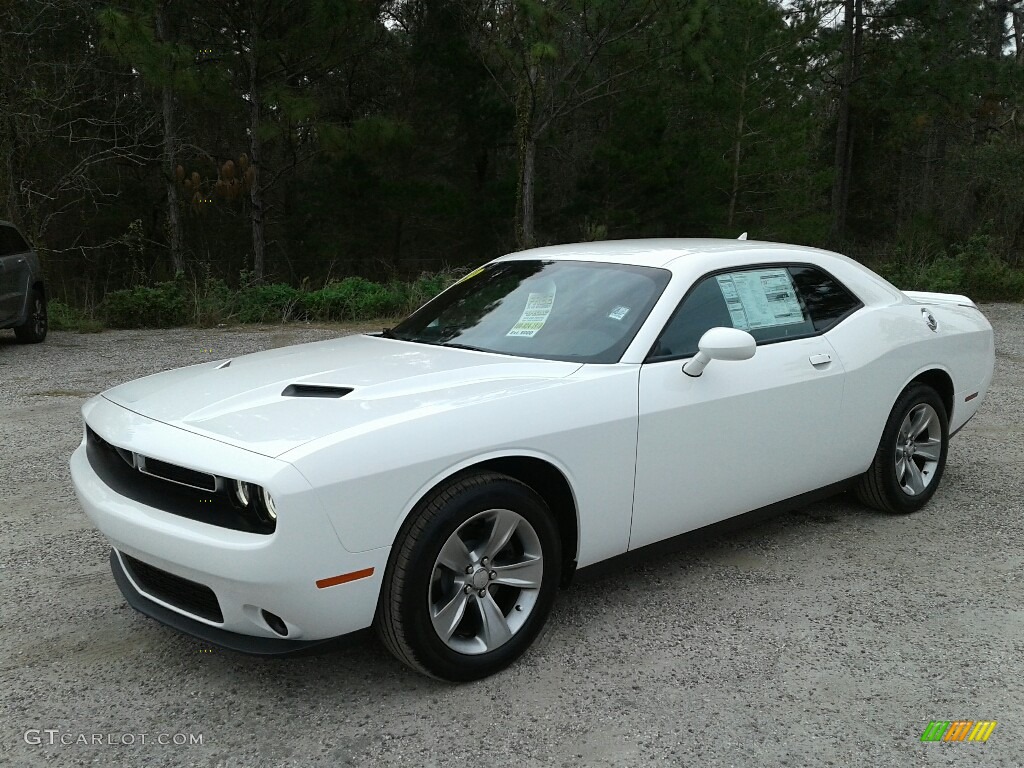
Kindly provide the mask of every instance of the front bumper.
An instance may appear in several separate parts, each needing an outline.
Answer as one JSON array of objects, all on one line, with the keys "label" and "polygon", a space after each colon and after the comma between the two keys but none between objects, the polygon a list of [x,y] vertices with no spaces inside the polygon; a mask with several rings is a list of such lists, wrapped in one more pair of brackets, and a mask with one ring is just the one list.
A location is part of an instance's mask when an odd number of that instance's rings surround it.
[{"label": "front bumper", "polygon": [[[89,426],[99,435],[122,448],[166,461],[272,487],[278,508],[277,530],[268,535],[230,529],[162,510],[126,496],[107,485],[90,461],[85,439],[70,459],[74,489],[86,514],[113,545],[111,565],[118,584],[130,605],[157,620],[217,645],[251,653],[292,653],[330,639],[365,629],[372,624],[389,548],[351,554],[343,548],[314,490],[293,466],[205,438],[146,418],[97,397],[83,408]],[[130,557],[171,585],[189,584],[205,596],[207,610],[199,609],[187,594],[134,577],[125,560]],[[354,571],[366,575],[331,587],[316,584]]]},{"label": "front bumper", "polygon": [[119,554],[114,548],[110,550],[110,564],[115,581],[129,605],[141,613],[169,627],[213,645],[237,652],[260,656],[284,656],[303,655],[322,652],[361,641],[367,636],[369,630],[363,630],[333,638],[314,640],[292,640],[285,638],[269,638],[231,632],[196,620],[183,613],[171,610],[143,596],[127,574]]}]

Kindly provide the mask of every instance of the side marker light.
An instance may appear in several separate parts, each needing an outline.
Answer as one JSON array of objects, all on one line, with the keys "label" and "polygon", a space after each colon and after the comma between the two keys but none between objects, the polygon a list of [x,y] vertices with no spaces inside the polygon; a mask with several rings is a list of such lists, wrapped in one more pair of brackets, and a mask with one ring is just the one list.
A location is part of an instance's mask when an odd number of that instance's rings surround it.
[{"label": "side marker light", "polygon": [[373,567],[368,568],[332,577],[319,580],[315,582],[318,589],[322,589],[362,579],[370,576],[375,572]]}]

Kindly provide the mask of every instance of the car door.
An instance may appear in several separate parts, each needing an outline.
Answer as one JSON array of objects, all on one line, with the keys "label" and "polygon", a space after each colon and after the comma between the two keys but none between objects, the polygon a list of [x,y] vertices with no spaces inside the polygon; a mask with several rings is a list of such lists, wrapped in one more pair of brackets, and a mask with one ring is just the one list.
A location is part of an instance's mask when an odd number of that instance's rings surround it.
[{"label": "car door", "polygon": [[[640,371],[637,461],[630,549],[635,548],[819,488],[842,479],[831,465],[830,456],[843,445],[834,428],[842,404],[844,381],[842,362],[814,322],[787,266],[769,265],[712,274],[700,279],[685,296]],[[695,354],[700,336],[711,327],[736,327],[750,332],[758,343],[754,357],[741,362],[711,361],[697,379],[681,371],[683,362]]]},{"label": "car door", "polygon": [[29,248],[15,228],[8,225],[0,225],[0,325],[16,321],[23,307],[30,266],[27,259]]},{"label": "car door", "polygon": [[13,297],[14,293],[13,283],[16,275],[13,269],[8,270],[9,246],[7,232],[9,228],[0,223],[0,327],[13,322],[15,313]]},{"label": "car door", "polygon": [[9,307],[9,300],[7,296],[8,291],[6,286],[4,260],[4,256],[0,255],[0,329],[9,324],[13,319]]}]

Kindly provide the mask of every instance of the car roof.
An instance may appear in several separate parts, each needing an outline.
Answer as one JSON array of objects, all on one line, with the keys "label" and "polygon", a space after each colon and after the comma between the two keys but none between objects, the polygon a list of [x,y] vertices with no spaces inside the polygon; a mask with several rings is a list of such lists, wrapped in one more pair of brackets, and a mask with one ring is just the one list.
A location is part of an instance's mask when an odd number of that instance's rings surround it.
[{"label": "car roof", "polygon": [[889,304],[905,300],[897,288],[863,265],[845,255],[813,247],[762,241],[703,238],[662,238],[603,241],[547,246],[514,253],[502,257],[497,261],[541,259],[617,263],[668,269],[676,276],[691,280],[719,269],[771,263],[808,263],[823,268],[856,294],[865,304]]},{"label": "car roof", "polygon": [[758,252],[772,253],[776,259],[781,250],[796,256],[803,254],[834,257],[838,254],[811,247],[769,242],[729,239],[703,238],[652,238],[646,239],[612,240],[545,246],[504,255],[500,260],[518,260],[541,259],[606,262],[658,267],[666,267],[672,262],[683,257],[701,254],[718,256],[743,254],[756,261]]}]

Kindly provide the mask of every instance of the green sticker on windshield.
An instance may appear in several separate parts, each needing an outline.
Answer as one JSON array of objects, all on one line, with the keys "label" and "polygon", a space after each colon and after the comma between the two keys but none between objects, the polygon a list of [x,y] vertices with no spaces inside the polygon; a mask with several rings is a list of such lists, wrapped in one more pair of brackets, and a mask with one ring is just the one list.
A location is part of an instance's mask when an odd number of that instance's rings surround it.
[{"label": "green sticker on windshield", "polygon": [[524,310],[520,318],[505,336],[511,337],[533,337],[538,331],[542,329],[550,314],[555,297],[555,290],[553,287],[550,293],[530,293]]}]

